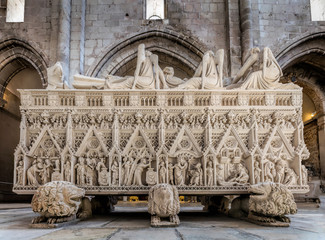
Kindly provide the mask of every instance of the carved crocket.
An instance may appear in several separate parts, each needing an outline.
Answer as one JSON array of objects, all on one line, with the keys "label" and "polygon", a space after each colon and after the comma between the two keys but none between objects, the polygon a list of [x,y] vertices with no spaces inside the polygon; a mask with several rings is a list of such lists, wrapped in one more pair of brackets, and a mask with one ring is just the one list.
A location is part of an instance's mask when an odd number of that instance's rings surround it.
[{"label": "carved crocket", "polygon": [[62,181],[53,181],[39,187],[33,197],[31,205],[34,212],[38,212],[41,216],[35,217],[32,221],[33,224],[42,222],[46,222],[49,224],[61,223],[75,219],[77,217],[83,219],[90,217],[92,213],[90,200],[85,196],[85,190],[77,187],[70,182]]},{"label": "carved crocket", "polygon": [[[148,211],[151,215],[151,226],[157,227],[158,226],[176,226],[180,223],[179,219],[178,214],[180,210],[179,195],[176,187],[168,184],[159,184],[152,187],[149,192],[148,205]],[[161,218],[169,218],[169,222],[161,222]]]},{"label": "carved crocket", "polygon": [[278,183],[266,182],[255,185],[250,186],[248,190],[251,195],[248,199],[248,197],[242,197],[238,198],[233,201],[229,215],[233,217],[237,217],[246,219],[252,222],[263,225],[272,226],[289,226],[290,222],[289,218],[284,215],[289,214],[295,214],[297,211],[297,207],[292,193],[288,190],[286,186]]}]

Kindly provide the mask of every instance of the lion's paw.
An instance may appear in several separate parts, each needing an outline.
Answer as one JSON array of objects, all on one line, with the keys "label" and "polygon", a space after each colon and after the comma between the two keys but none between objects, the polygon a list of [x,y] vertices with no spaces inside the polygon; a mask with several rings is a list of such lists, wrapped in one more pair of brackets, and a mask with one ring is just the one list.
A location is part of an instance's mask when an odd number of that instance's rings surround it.
[{"label": "lion's paw", "polygon": [[39,216],[32,219],[32,224],[37,224],[38,223],[45,222],[47,218],[43,216]]}]

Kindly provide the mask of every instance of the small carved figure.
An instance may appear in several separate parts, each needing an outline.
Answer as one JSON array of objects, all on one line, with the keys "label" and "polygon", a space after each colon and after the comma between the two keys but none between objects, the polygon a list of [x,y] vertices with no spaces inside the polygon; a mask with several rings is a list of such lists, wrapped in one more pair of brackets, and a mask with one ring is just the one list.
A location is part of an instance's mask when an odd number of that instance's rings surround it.
[{"label": "small carved figure", "polygon": [[224,170],[222,165],[221,164],[217,164],[216,167],[216,171],[217,185],[224,186],[230,186],[236,184],[233,182],[227,182],[225,181],[223,172]]},{"label": "small carved figure", "polygon": [[86,178],[86,168],[85,161],[83,157],[80,157],[79,159],[79,163],[76,164],[74,168],[76,169],[77,183],[77,185],[85,185],[86,181],[85,182]]},{"label": "small carved figure", "polygon": [[146,168],[150,166],[151,162],[150,159],[148,163],[146,163],[146,159],[142,159],[140,163],[137,166],[135,170],[134,175],[133,184],[131,185],[137,185],[141,186],[143,185],[142,182],[142,173],[144,170]]},{"label": "small carved figure", "polygon": [[260,168],[259,163],[260,162],[256,161],[254,163],[254,174],[255,184],[259,183],[261,178],[261,174],[262,170]]},{"label": "small carved figure", "polygon": [[129,157],[125,157],[124,160],[125,161],[122,167],[123,167],[124,171],[123,172],[124,177],[123,178],[124,181],[123,182],[124,185],[127,185],[128,179],[130,175],[130,170],[132,165],[132,161],[131,158],[132,160],[131,156],[129,159]]},{"label": "small carved figure", "polygon": [[105,158],[102,157],[98,163],[96,167],[96,169],[98,172],[98,182],[100,186],[103,186],[108,185],[109,181],[109,178],[107,168],[105,164],[106,162]]},{"label": "small carved figure", "polygon": [[112,185],[118,185],[119,177],[119,165],[117,159],[115,159],[111,167],[112,177]]},{"label": "small carved figure", "polygon": [[284,182],[285,170],[285,163],[284,165],[283,161],[279,160],[276,164],[275,167],[276,172],[274,180],[277,183],[282,183]]},{"label": "small carved figure", "polygon": [[242,163],[237,163],[235,169],[232,174],[233,178],[230,179],[229,182],[234,182],[238,185],[243,185],[248,184],[249,178],[248,172],[246,168],[244,167]]},{"label": "small carved figure", "polygon": [[87,164],[86,169],[86,184],[92,186],[96,185],[95,184],[96,174],[95,170],[96,168],[96,159],[94,158],[87,158],[86,160]]},{"label": "small carved figure", "polygon": [[285,175],[284,179],[283,184],[288,185],[296,185],[297,183],[298,176],[296,174],[293,169],[289,168],[290,167],[285,167],[284,173],[285,171]]},{"label": "small carved figure", "polygon": [[37,175],[41,172],[42,168],[39,168],[36,160],[34,160],[31,167],[27,170],[27,184],[30,185],[35,186],[39,185],[39,183],[37,179]]},{"label": "small carved figure", "polygon": [[265,177],[264,181],[266,182],[270,181],[268,182],[274,182],[274,174],[273,176],[274,170],[274,163],[268,160],[267,161],[264,166],[264,179]]},{"label": "small carved figure", "polygon": [[307,168],[303,165],[301,165],[301,167],[302,175],[301,173],[302,179],[302,185],[307,185],[308,183],[308,172]]},{"label": "small carved figure", "polygon": [[201,167],[201,163],[197,163],[195,166],[194,170],[190,170],[190,177],[191,175],[190,184],[192,186],[196,186],[203,185],[203,171]]},{"label": "small carved figure", "polygon": [[183,171],[187,166],[186,164],[182,165],[180,161],[176,164],[175,164],[174,168],[175,182],[176,185],[183,185],[185,184],[185,180],[183,176]]},{"label": "small carved figure", "polygon": [[48,157],[44,159],[44,164],[43,164],[41,159],[39,159],[37,160],[38,164],[38,167],[43,170],[40,173],[42,184],[44,184],[50,181],[51,177],[52,169],[52,164],[49,158]]},{"label": "small carved figure", "polygon": [[64,180],[70,182],[71,180],[71,164],[70,160],[67,160],[64,165]]},{"label": "small carved figure", "polygon": [[159,174],[159,183],[166,183],[166,178],[167,170],[165,166],[165,163],[163,162],[160,163]]},{"label": "small carved figure", "polygon": [[207,179],[207,184],[208,186],[212,186],[213,184],[213,165],[212,161],[209,161],[207,165],[208,165],[206,169]]},{"label": "small carved figure", "polygon": [[168,166],[168,172],[169,184],[174,185],[174,167],[172,163],[169,163]]},{"label": "small carved figure", "polygon": [[16,184],[19,185],[23,185],[23,175],[24,169],[23,162],[24,161],[20,160],[17,165],[16,169],[17,173],[17,180]]},{"label": "small carved figure", "polygon": [[[180,210],[179,195],[176,187],[166,184],[159,184],[152,187],[149,192],[148,203],[148,211],[151,215],[151,226],[155,227],[162,226],[176,226],[180,223],[179,219],[178,214]],[[162,222],[161,219],[166,217],[169,217],[169,222]]]}]

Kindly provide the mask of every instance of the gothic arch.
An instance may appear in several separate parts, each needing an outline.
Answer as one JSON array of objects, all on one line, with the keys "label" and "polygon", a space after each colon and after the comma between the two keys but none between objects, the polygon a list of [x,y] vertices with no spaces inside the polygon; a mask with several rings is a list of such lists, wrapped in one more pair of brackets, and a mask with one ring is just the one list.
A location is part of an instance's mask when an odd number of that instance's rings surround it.
[{"label": "gothic arch", "polygon": [[282,68],[286,68],[293,65],[298,62],[300,58],[306,55],[312,54],[312,53],[324,55],[325,53],[325,32],[314,32],[316,33],[309,34],[289,43],[282,48],[279,52],[276,57],[279,63]]},{"label": "gothic arch", "polygon": [[325,71],[325,32],[317,32],[313,33],[310,33],[293,41],[288,44],[278,53],[277,58],[280,65],[283,69],[284,75],[288,77],[289,80],[295,77],[297,84],[303,87],[303,91],[313,102],[317,113],[316,117],[312,118],[305,122],[304,134],[307,138],[305,141],[311,152],[310,159],[306,160],[312,167],[316,167],[316,176],[320,175],[320,179],[325,179],[325,151],[323,151],[325,144],[325,134],[324,130],[325,126],[324,116],[325,112],[325,93],[324,95],[325,85],[324,79]]},{"label": "gothic arch", "polygon": [[44,54],[29,43],[23,40],[13,38],[8,39],[0,41],[0,87],[1,85],[0,94],[0,98],[2,98],[4,92],[10,80],[17,74],[21,71],[27,68],[34,68],[39,75],[42,82],[43,86],[47,86],[47,76],[46,69],[48,65],[47,62],[48,62]]},{"label": "gothic arch", "polygon": [[172,30],[168,29],[161,30],[150,30],[136,34],[112,46],[107,47],[99,57],[97,61],[87,71],[86,75],[94,77],[104,77],[108,74],[117,74],[121,75],[126,74],[129,70],[133,66],[137,56],[137,46],[142,43],[146,44],[146,49],[157,54],[160,58],[159,61],[165,59],[166,64],[170,64],[175,68],[179,67],[181,71],[184,71],[187,75],[191,75],[193,73],[200,62],[204,52],[207,50],[206,46],[194,39]]}]

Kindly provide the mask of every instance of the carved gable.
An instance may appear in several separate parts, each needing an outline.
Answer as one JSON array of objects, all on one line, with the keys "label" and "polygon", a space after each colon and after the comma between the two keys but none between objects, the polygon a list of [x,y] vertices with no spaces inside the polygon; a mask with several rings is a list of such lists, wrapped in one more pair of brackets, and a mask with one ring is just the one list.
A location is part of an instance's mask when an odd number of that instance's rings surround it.
[{"label": "carved gable", "polygon": [[236,162],[240,161],[243,155],[247,156],[246,155],[248,154],[248,150],[242,139],[241,139],[239,135],[233,127],[234,126],[230,126],[222,138],[216,150],[217,154],[221,155],[221,161],[229,161],[226,159],[230,158],[234,158]]},{"label": "carved gable", "polygon": [[108,151],[101,136],[97,130],[93,127],[91,127],[85,136],[77,151],[75,155],[79,157],[80,156],[83,154],[92,155],[94,154],[98,156],[102,154],[107,155],[108,155]]},{"label": "carved gable", "polygon": [[281,158],[283,157],[281,156],[285,156],[290,159],[294,156],[294,150],[292,146],[288,141],[281,129],[276,126],[271,133],[265,145],[263,150],[263,154],[264,156],[267,154],[271,155],[272,157]]},{"label": "carved gable", "polygon": [[43,156],[54,157],[58,157],[61,151],[61,150],[50,129],[46,126],[42,130],[33,144],[28,154],[30,156]]},{"label": "carved gable", "polygon": [[170,156],[177,156],[177,155],[185,153],[193,155],[196,157],[200,157],[202,154],[201,149],[194,136],[190,130],[185,126],[183,126],[180,131],[175,140],[169,152]]},{"label": "carved gable", "polygon": [[123,151],[122,155],[127,155],[131,148],[139,149],[145,149],[145,148],[149,151],[151,155],[155,155],[155,151],[148,137],[143,129],[143,128],[138,126],[134,131],[129,140]]}]

